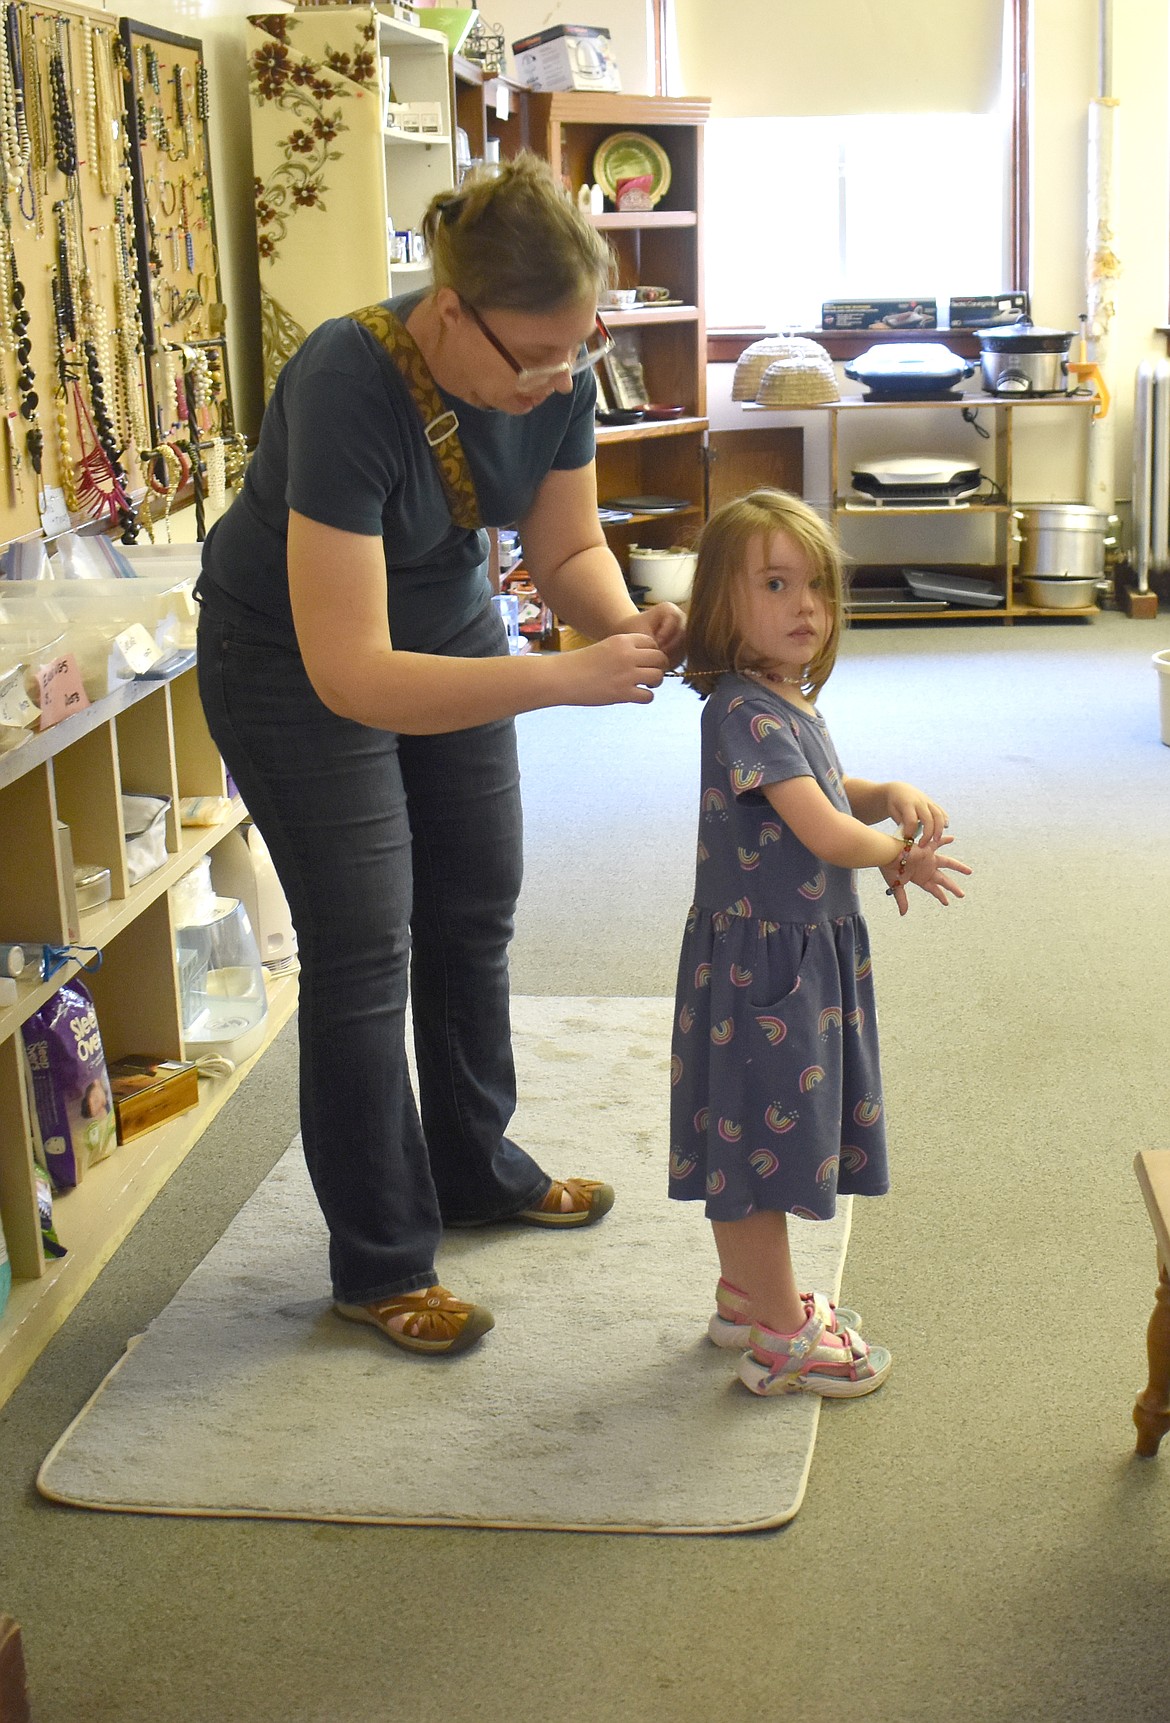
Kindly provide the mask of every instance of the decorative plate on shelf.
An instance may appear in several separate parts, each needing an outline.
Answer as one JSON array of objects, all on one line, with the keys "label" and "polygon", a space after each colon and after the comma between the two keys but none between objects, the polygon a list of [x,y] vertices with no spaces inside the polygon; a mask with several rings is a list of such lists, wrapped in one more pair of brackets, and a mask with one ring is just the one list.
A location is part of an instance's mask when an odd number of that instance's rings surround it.
[{"label": "decorative plate on shelf", "polygon": [[661,146],[650,137],[635,131],[625,131],[612,134],[603,141],[595,152],[593,163],[593,177],[611,201],[616,202],[618,181],[649,174],[651,180],[649,195],[651,204],[656,205],[669,190],[672,174],[670,160]]}]

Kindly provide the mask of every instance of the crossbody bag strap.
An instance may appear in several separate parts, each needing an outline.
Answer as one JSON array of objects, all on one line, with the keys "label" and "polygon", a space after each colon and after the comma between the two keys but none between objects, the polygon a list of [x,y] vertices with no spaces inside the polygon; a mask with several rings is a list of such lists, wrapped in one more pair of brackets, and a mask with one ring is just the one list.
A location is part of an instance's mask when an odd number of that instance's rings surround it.
[{"label": "crossbody bag strap", "polygon": [[467,529],[477,529],[482,525],[474,483],[459,436],[457,415],[444,405],[422,353],[402,321],[384,305],[374,304],[348,314],[371,332],[398,369],[421,419],[424,436],[431,452],[455,525]]}]

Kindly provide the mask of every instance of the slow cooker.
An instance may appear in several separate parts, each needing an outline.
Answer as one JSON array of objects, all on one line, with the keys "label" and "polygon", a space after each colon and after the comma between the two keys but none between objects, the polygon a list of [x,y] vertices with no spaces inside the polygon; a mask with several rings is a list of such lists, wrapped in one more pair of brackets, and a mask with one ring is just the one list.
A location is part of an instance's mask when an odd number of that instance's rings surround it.
[{"label": "slow cooker", "polygon": [[899,342],[873,346],[844,366],[845,375],[863,384],[869,398],[894,400],[947,398],[956,386],[974,373],[974,367],[940,342],[904,343]]},{"label": "slow cooker", "polygon": [[1068,356],[1074,336],[1072,332],[1032,325],[1025,319],[1013,325],[983,328],[976,332],[981,342],[980,362],[984,387],[989,394],[1014,396],[1066,393],[1068,389]]}]

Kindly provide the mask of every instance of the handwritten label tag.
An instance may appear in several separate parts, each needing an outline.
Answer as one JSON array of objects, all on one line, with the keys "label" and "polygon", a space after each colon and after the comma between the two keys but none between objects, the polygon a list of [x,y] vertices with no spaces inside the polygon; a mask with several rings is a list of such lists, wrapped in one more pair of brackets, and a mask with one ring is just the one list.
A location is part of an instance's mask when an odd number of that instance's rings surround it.
[{"label": "handwritten label tag", "polygon": [[37,671],[37,680],[40,693],[40,730],[44,730],[67,717],[89,706],[91,702],[85,691],[80,670],[74,655],[67,653]]},{"label": "handwritten label tag", "polygon": [[135,676],[148,672],[163,657],[163,653],[143,624],[136,622],[117,635],[114,640],[113,658],[116,666],[123,665]]},{"label": "handwritten label tag", "polygon": [[0,725],[12,728],[23,728],[35,720],[37,714],[35,705],[25,691],[23,666],[18,666],[0,674]]},{"label": "handwritten label tag", "polygon": [[510,88],[501,81],[497,81],[495,89],[495,108],[497,120],[504,123],[509,119],[511,110],[510,103]]},{"label": "handwritten label tag", "polygon": [[71,521],[63,490],[57,487],[45,486],[38,498],[40,518],[43,532],[47,536],[53,536],[71,530]]}]

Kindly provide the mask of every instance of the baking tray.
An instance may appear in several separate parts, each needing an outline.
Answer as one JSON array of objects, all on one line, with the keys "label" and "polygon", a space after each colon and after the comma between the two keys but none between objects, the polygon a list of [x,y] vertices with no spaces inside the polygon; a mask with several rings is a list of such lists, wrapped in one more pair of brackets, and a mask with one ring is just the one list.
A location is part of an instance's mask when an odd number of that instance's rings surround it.
[{"label": "baking tray", "polygon": [[915,597],[905,586],[876,587],[858,587],[849,594],[848,607],[851,611],[878,612],[888,610],[910,610],[928,612],[944,611],[949,607],[945,601]]},{"label": "baking tray", "polygon": [[903,571],[903,577],[908,587],[917,597],[943,601],[948,604],[974,608],[1003,609],[1005,604],[1004,592],[997,583],[976,577],[907,569]]}]

